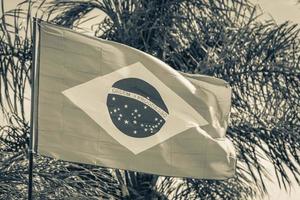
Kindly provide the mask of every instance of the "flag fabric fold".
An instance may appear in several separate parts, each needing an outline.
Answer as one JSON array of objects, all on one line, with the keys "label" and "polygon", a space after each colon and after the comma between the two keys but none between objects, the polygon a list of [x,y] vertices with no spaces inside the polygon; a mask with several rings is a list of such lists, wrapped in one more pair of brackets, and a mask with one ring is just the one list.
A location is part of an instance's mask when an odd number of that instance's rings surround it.
[{"label": "flag fabric fold", "polygon": [[38,102],[38,139],[36,145],[40,154],[63,160],[162,175],[169,176],[211,179],[223,179],[234,176],[235,171],[236,157],[233,145],[225,136],[230,113],[231,91],[230,86],[224,81],[216,78],[200,75],[194,75],[178,72],[173,69],[165,63],[150,55],[128,46],[114,42],[86,36],[64,28],[49,24],[45,22],[39,22],[39,42],[38,63],[39,69]]}]

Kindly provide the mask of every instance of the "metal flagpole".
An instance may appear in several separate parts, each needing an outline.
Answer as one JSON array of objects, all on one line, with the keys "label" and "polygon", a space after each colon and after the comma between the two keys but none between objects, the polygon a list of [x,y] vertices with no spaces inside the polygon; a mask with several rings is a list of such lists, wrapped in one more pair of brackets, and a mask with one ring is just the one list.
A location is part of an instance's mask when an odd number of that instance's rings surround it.
[{"label": "metal flagpole", "polygon": [[28,200],[32,200],[33,180],[33,161],[35,150],[34,151],[35,145],[35,137],[37,129],[36,130],[37,124],[36,118],[37,116],[37,89],[36,87],[38,83],[37,74],[37,69],[38,71],[37,65],[38,41],[37,34],[38,28],[38,24],[37,26],[38,20],[35,18],[33,18],[33,40],[32,59],[31,80],[31,108],[30,129],[30,136],[28,154],[29,163],[28,170]]}]

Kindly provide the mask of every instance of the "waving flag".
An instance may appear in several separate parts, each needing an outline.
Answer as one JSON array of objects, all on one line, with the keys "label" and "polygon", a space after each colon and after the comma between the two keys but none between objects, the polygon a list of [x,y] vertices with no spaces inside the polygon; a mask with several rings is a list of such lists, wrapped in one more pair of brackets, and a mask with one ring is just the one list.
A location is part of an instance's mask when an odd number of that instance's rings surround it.
[{"label": "waving flag", "polygon": [[233,176],[235,169],[236,158],[233,146],[225,136],[230,109],[231,90],[227,83],[219,79],[198,75],[191,75],[177,72],[166,64],[150,55],[133,48],[118,43],[85,36],[67,29],[41,22],[39,28],[39,44],[38,59],[39,63],[38,108],[38,136],[35,140],[40,154],[64,160],[163,175],[172,176],[214,179],[222,179]]}]

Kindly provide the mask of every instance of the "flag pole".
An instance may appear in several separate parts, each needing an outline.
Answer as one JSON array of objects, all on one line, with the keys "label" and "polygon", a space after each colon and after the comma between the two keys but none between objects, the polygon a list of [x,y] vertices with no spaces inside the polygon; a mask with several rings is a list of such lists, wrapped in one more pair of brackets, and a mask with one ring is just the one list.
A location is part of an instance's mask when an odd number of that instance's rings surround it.
[{"label": "flag pole", "polygon": [[38,56],[36,55],[38,51],[37,50],[38,45],[37,40],[37,24],[38,20],[35,18],[33,18],[33,38],[32,59],[31,80],[31,107],[30,128],[30,136],[29,140],[28,157],[29,162],[28,171],[28,200],[32,200],[33,184],[33,170],[35,147],[35,137],[37,129],[36,130],[37,124],[36,118],[37,112],[37,91],[36,87],[37,75],[37,58]]},{"label": "flag pole", "polygon": [[33,180],[33,154],[32,149],[29,149],[29,153],[28,151],[29,157],[29,173],[28,177],[29,175],[28,184],[28,200],[32,200],[32,196]]}]

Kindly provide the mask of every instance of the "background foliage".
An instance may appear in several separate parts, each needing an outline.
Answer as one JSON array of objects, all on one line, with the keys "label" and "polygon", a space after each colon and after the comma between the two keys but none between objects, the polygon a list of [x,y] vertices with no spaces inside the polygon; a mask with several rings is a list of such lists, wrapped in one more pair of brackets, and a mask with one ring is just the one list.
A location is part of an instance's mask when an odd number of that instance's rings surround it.
[{"label": "background foliage", "polygon": [[[287,23],[277,24],[273,21],[263,21],[259,19],[260,10],[245,0],[131,0],[73,1],[59,0],[53,1],[37,0],[32,2],[24,1],[14,10],[4,12],[4,2],[1,1],[2,14],[0,21],[0,105],[1,109],[0,122],[0,199],[21,199],[26,197],[28,165],[26,158],[29,132],[29,119],[26,114],[26,108],[29,104],[28,93],[30,89],[30,76],[32,52],[32,34],[30,14],[56,24],[75,29],[80,30],[83,24],[89,21],[93,22],[94,36],[115,41],[129,45],[149,53],[166,62],[175,69],[186,72],[205,74],[221,78],[229,82],[233,90],[232,111],[228,135],[236,147],[239,159],[236,177],[225,181],[182,179],[109,169],[54,160],[36,155],[34,175],[34,196],[38,199],[100,199],[177,199],[250,199],[263,196],[266,192],[265,182],[268,178],[268,173],[262,163],[266,160],[273,164],[279,185],[288,189],[293,178],[300,185],[299,165],[300,135],[300,53],[299,30],[295,25]],[[106,16],[103,21],[94,22],[93,17],[88,17],[89,12],[101,10]]]}]

